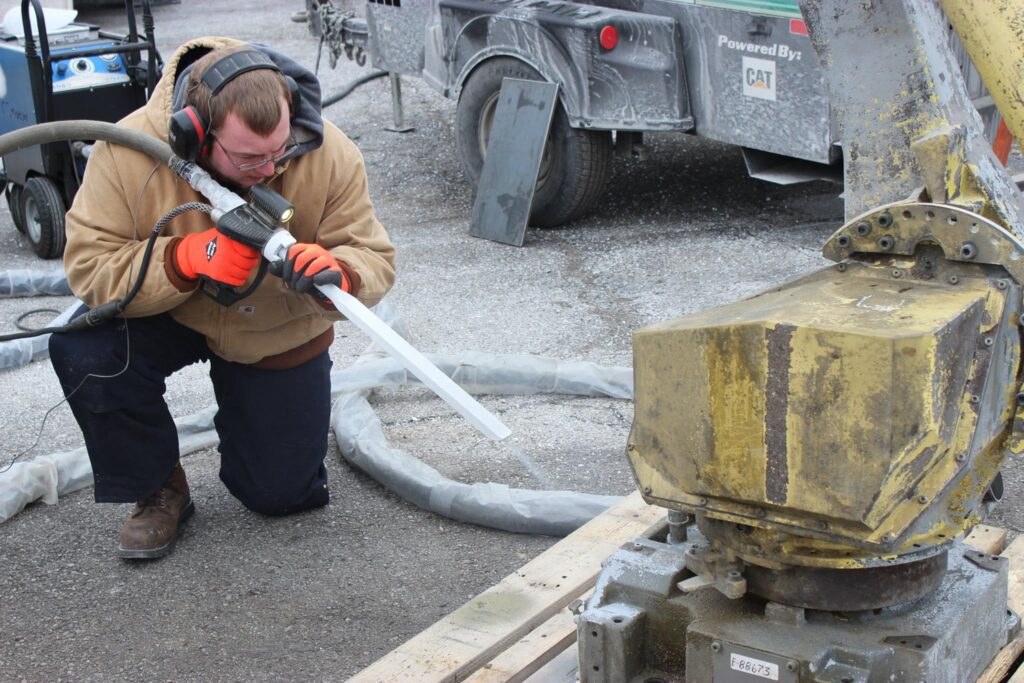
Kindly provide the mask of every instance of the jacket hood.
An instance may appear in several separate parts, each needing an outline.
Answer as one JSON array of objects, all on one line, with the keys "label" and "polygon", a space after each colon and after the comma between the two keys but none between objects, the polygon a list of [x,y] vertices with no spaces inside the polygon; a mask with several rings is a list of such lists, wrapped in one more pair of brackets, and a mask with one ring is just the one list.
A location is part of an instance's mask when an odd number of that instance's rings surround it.
[{"label": "jacket hood", "polygon": [[[193,40],[181,46],[170,59],[147,107],[150,122],[165,140],[170,115],[184,107],[189,73],[197,60],[207,53],[218,48],[245,44],[235,39],[218,37],[206,37]],[[248,45],[266,54],[281,70],[283,74],[296,80],[301,97],[298,109],[293,106],[292,125],[299,146],[291,159],[319,148],[323,142],[324,128],[321,113],[321,88],[317,77],[308,69],[289,57],[267,46],[253,43]]]}]

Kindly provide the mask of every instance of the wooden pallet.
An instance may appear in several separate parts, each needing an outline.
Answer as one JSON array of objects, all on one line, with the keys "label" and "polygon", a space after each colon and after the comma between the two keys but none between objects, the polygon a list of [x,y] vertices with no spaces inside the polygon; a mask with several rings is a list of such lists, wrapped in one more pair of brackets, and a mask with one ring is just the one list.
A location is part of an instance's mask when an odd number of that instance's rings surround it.
[{"label": "wooden pallet", "polygon": [[[522,682],[539,683],[573,683],[576,679],[576,626],[567,606],[588,595],[600,571],[601,562],[626,542],[638,537],[652,537],[664,530],[664,509],[644,504],[638,493],[634,493],[561,541],[500,582],[355,675],[350,683],[453,683],[461,681],[472,683]],[[1006,547],[1007,531],[989,526],[979,526],[965,541],[989,554],[1001,553],[1010,559],[1009,606],[1020,614],[1024,613],[1024,535]],[[1021,635],[1001,650],[977,683],[995,683],[1006,680],[1024,650],[1024,629]],[[1013,683],[1024,683],[1024,667],[1007,679]]]}]

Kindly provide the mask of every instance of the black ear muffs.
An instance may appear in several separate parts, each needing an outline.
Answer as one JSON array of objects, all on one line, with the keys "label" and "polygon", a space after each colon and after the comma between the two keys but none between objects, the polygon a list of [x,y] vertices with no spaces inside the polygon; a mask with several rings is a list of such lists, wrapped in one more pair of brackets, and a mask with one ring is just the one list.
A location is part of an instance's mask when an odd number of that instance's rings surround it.
[{"label": "black ear muffs", "polygon": [[202,156],[202,152],[207,140],[207,125],[195,108],[189,105],[173,114],[170,119],[168,130],[168,141],[172,150],[179,158],[189,161],[195,161]]},{"label": "black ear muffs", "polygon": [[[253,49],[233,53],[219,60],[209,67],[203,77],[203,81],[210,89],[214,97],[229,82],[243,73],[257,69],[267,69],[282,73],[291,96],[290,117],[293,120],[301,102],[301,94],[299,86],[293,77],[283,74],[278,66],[262,52]],[[174,113],[169,120],[168,133],[168,140],[172,150],[179,157],[188,161],[195,161],[203,156],[204,148],[208,145],[209,131],[208,123],[199,114],[194,107],[190,105]]]},{"label": "black ear muffs", "polygon": [[284,75],[285,82],[290,94],[290,120],[294,122],[297,113],[300,109],[302,98],[301,91],[299,86],[295,79],[288,75]]}]

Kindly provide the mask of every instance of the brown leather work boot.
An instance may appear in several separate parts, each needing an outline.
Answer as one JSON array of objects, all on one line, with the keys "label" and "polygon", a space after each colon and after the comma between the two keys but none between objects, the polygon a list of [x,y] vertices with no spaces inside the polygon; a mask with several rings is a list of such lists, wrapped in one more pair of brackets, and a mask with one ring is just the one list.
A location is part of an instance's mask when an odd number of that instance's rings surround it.
[{"label": "brown leather work boot", "polygon": [[179,527],[192,515],[194,509],[184,471],[179,462],[161,488],[143,501],[137,503],[123,525],[119,535],[119,554],[122,559],[153,559],[162,557],[170,553],[177,539]]}]

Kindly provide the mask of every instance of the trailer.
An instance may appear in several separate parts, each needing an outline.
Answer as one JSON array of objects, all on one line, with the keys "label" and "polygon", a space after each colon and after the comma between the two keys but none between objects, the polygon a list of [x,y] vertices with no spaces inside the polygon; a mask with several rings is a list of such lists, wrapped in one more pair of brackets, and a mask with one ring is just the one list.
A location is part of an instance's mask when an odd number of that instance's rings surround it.
[{"label": "trailer", "polygon": [[[457,151],[468,181],[478,186],[501,85],[505,77],[546,81],[559,85],[558,101],[541,164],[529,222],[537,227],[553,227],[586,215],[603,195],[614,156],[638,155],[646,132],[681,132],[740,146],[751,176],[782,184],[821,179],[842,182],[842,156],[838,130],[806,26],[795,0],[596,0],[587,3],[558,0],[368,0],[364,19],[334,6],[330,0],[307,0],[311,32],[324,41],[333,63],[343,55],[364,61],[367,53],[374,68],[422,79],[444,96],[457,101],[454,129]],[[993,140],[1000,121],[979,77],[951,32],[952,46],[965,68],[969,90]]]}]

